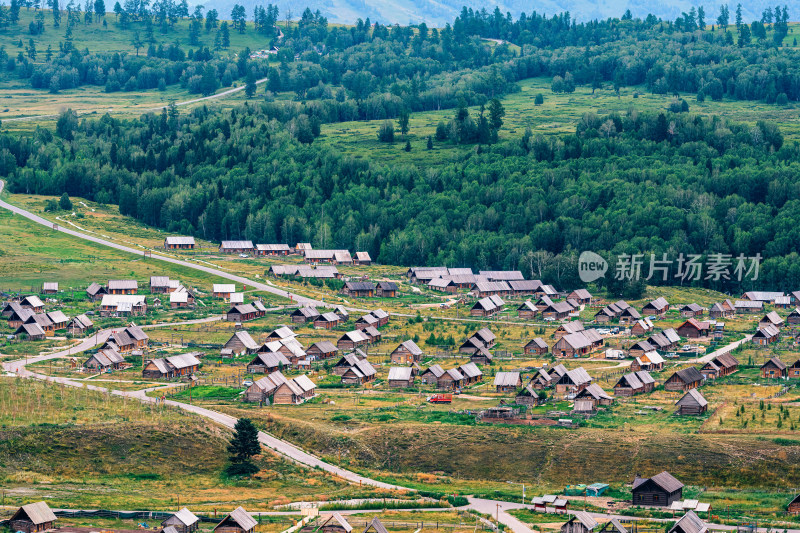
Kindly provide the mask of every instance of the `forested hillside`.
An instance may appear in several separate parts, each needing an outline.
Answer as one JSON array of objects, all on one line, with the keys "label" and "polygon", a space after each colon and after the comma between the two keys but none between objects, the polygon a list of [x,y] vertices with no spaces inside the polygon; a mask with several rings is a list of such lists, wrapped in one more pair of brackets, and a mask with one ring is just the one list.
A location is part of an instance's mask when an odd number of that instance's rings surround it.
[{"label": "forested hillside", "polygon": [[[252,57],[248,48],[239,51],[168,44],[175,3],[143,8],[126,3],[114,22],[85,15],[66,28],[114,24],[129,32],[141,27],[154,36],[145,54],[82,50],[65,45],[43,61],[21,53],[7,60],[7,76],[21,76],[35,86],[60,92],[65,75],[74,85],[97,84],[112,92],[178,84],[206,95],[242,79],[249,101],[230,110],[204,106],[181,112],[177,107],[131,120],[118,118],[80,119],[71,110],[61,114],[54,132],[42,127],[29,134],[7,133],[0,136],[0,175],[7,176],[11,191],[84,196],[105,203],[119,203],[121,211],[153,226],[214,240],[245,237],[260,242],[312,241],[314,245],[367,250],[382,263],[514,268],[565,287],[576,284],[574,262],[581,249],[615,253],[727,253],[768,258],[756,286],[797,287],[800,271],[795,251],[800,148],[784,141],[779,127],[761,116],[748,123],[692,115],[685,99],[665,100],[663,111],[584,115],[571,134],[546,136],[504,129],[503,95],[514,94],[521,79],[547,76],[553,93],[571,93],[578,86],[617,91],[695,94],[696,100],[755,100],[785,107],[800,99],[800,52],[792,44],[786,8],[777,8],[750,25],[722,9],[715,21],[703,20],[704,13],[692,11],[671,22],[630,17],[577,24],[567,13],[551,17],[534,14],[516,19],[466,10],[451,24],[436,30],[423,25],[389,27],[360,20],[352,27],[330,26],[321,14],[306,10],[297,23],[277,29],[278,12],[272,5],[259,12],[254,29],[238,9],[230,31],[254,31],[279,47],[270,54]],[[366,120],[385,121],[377,134],[381,142],[405,141],[411,113],[449,109],[426,147],[458,147],[450,158],[433,164],[403,164],[346,156],[318,139],[322,124]],[[228,23],[198,11],[188,21],[207,40]],[[175,11],[175,29],[186,14]]]}]

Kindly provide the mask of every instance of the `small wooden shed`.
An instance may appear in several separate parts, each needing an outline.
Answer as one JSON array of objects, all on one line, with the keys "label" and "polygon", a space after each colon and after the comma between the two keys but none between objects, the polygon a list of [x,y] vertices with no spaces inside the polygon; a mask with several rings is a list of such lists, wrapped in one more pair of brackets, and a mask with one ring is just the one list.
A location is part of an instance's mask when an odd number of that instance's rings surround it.
[{"label": "small wooden shed", "polygon": [[25,505],[19,508],[9,520],[8,525],[11,531],[21,531],[25,533],[33,533],[42,531],[53,528],[56,520],[56,517],[45,501],[38,502]]},{"label": "small wooden shed", "polygon": [[683,415],[690,415],[695,416],[703,414],[707,411],[708,403],[701,393],[696,389],[690,389],[676,404],[679,408],[676,414]]},{"label": "small wooden shed", "polygon": [[214,533],[250,533],[254,532],[257,522],[243,507],[239,506],[214,527]]}]

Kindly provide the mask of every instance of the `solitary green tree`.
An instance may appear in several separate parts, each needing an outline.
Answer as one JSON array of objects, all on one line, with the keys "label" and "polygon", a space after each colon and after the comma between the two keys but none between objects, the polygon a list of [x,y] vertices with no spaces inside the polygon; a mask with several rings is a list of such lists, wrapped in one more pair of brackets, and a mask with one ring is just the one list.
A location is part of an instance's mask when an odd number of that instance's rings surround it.
[{"label": "solitary green tree", "polygon": [[64,192],[61,197],[59,201],[59,207],[63,210],[71,210],[73,206],[71,201],[67,193],[65,192]]},{"label": "solitary green tree", "polygon": [[260,470],[251,460],[254,456],[260,454],[261,448],[258,439],[258,431],[249,418],[241,418],[236,423],[234,427],[234,434],[227,448],[230,463],[225,471],[230,475],[252,475]]},{"label": "solitary green tree", "polygon": [[398,124],[402,135],[406,135],[409,130],[409,123],[410,115],[407,109],[404,109],[400,111],[398,120]]}]

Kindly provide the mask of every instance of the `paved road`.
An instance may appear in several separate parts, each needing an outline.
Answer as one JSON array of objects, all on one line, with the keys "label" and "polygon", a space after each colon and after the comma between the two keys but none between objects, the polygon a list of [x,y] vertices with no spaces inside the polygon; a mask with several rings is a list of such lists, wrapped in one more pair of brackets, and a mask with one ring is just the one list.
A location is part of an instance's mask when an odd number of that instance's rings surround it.
[{"label": "paved road", "polygon": [[[151,257],[155,260],[161,261],[204,272],[260,290],[288,298],[302,305],[314,305],[325,306],[324,302],[299,295],[259,282],[214,268],[201,265],[182,260],[153,253]],[[144,252],[133,248],[125,246],[97,237],[69,229],[58,225],[57,231],[98,244],[140,256]],[[1,200],[0,207],[22,216],[36,223],[52,228],[53,222]],[[0,179],[0,194],[5,186],[4,181]]]},{"label": "paved road", "polygon": [[[245,84],[213,95],[188,100],[174,103],[175,106],[184,106],[205,101],[222,98],[241,91],[245,89]],[[56,118],[60,115],[57,114],[42,115],[18,117],[3,119],[3,122],[28,122]],[[118,109],[117,111],[124,112],[141,113],[156,112],[169,107],[170,104],[163,105],[151,108],[126,108]],[[76,112],[79,116],[94,113],[103,113],[107,112],[111,113],[115,111],[113,107],[104,107],[95,109],[77,110]],[[268,79],[266,78],[255,81],[257,85],[265,83]]]}]

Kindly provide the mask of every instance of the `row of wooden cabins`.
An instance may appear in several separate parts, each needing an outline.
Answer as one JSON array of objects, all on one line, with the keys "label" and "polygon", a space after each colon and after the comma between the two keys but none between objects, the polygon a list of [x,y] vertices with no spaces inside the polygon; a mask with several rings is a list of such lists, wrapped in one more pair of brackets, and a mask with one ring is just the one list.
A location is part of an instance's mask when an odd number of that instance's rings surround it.
[{"label": "row of wooden cabins", "polygon": [[288,264],[284,265],[271,265],[266,274],[274,277],[293,276],[305,279],[342,279],[342,274],[338,271],[337,266],[316,264],[314,265],[297,265]]},{"label": "row of wooden cabins", "polygon": [[343,306],[337,306],[333,311],[321,312],[314,306],[305,306],[297,309],[290,314],[291,322],[297,324],[312,323],[315,328],[324,329],[331,329],[345,322],[349,319],[349,313]]},{"label": "row of wooden cabins", "polygon": [[439,390],[457,390],[483,380],[483,373],[473,361],[450,369],[444,369],[438,364],[433,365],[420,374],[420,379],[423,384],[434,384]]},{"label": "row of wooden cabins", "polygon": [[303,374],[292,378],[287,378],[279,371],[275,371],[256,381],[245,390],[243,401],[263,404],[292,405],[300,404],[314,397],[316,393],[316,386],[309,377]]},{"label": "row of wooden cabins", "polygon": [[233,305],[226,313],[226,320],[232,322],[244,322],[254,320],[265,316],[267,310],[261,301],[256,300],[248,304],[241,304]]},{"label": "row of wooden cabins", "polygon": [[399,288],[395,282],[387,281],[379,281],[375,283],[368,281],[346,281],[341,291],[344,295],[360,298],[374,297],[385,298],[396,298]]},{"label": "row of wooden cabins", "polygon": [[154,379],[171,379],[177,377],[191,376],[199,370],[201,363],[198,357],[202,354],[196,353],[187,353],[161,358],[156,358],[145,361],[142,372],[143,378]]},{"label": "row of wooden cabins", "polygon": [[760,368],[762,378],[785,378],[800,379],[800,359],[798,359],[790,366],[789,366],[778,358],[774,357],[765,362]]}]

